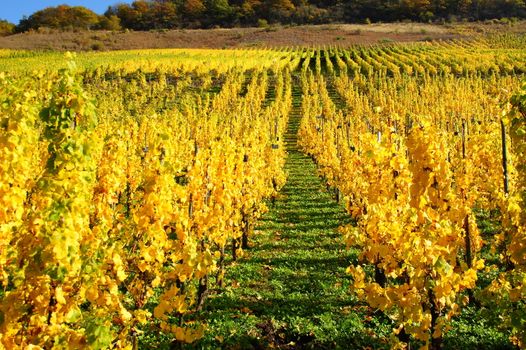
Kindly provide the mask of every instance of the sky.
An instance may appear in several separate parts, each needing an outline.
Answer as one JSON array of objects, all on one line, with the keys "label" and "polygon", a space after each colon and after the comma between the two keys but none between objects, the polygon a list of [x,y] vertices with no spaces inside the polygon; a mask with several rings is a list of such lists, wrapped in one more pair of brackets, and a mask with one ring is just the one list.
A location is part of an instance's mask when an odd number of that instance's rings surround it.
[{"label": "sky", "polygon": [[17,25],[24,15],[28,16],[37,11],[47,7],[65,4],[72,6],[83,6],[88,8],[99,14],[102,14],[106,11],[107,7],[117,3],[132,2],[124,0],[0,0],[0,20],[6,20]]}]

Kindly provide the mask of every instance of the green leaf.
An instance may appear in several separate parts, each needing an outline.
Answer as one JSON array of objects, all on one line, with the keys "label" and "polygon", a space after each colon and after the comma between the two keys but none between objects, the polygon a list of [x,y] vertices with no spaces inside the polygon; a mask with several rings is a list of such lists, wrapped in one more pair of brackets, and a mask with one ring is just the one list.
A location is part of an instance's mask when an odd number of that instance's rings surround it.
[{"label": "green leaf", "polygon": [[80,320],[82,313],[80,309],[76,307],[70,309],[66,315],[65,319],[67,323],[74,323]]},{"label": "green leaf", "polygon": [[86,331],[87,340],[90,345],[91,349],[103,349],[108,348],[111,344],[113,338],[111,332],[110,327],[104,324],[104,320],[96,318],[92,318],[87,320],[85,327]]}]

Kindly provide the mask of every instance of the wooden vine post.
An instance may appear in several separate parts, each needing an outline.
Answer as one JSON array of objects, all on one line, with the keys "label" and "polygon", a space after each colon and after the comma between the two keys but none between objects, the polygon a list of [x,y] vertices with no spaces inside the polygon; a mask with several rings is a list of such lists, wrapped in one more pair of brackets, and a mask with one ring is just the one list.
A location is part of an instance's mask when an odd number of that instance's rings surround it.
[{"label": "wooden vine post", "polygon": [[506,132],[505,125],[503,120],[501,120],[501,129],[502,151],[502,160],[504,188],[505,195],[509,193],[509,187],[508,166],[507,144],[506,139]]}]

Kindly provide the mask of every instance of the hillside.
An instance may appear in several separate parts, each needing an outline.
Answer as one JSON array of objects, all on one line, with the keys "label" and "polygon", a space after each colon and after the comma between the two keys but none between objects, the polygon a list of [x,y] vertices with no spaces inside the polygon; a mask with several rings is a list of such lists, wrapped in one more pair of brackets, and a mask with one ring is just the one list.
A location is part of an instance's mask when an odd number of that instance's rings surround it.
[{"label": "hillside", "polygon": [[[67,50],[113,50],[155,48],[212,48],[216,49],[227,48],[316,46],[336,46],[345,47],[357,44],[372,44],[392,41],[401,42],[420,41],[434,39],[444,39],[462,36],[463,27],[434,25],[428,24],[399,23],[395,24],[369,24],[322,25],[287,27],[247,28],[196,30],[168,30],[143,32],[127,31],[112,32],[108,31],[75,31],[63,32],[49,29],[19,34],[0,38],[0,48],[13,49]],[[522,29],[523,25],[517,25],[518,30]]]}]

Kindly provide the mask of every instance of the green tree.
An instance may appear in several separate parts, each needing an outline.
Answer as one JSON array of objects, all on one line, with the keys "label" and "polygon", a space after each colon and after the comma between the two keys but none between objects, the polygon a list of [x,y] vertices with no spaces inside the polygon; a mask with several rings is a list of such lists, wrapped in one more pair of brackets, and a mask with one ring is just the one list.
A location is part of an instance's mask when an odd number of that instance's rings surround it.
[{"label": "green tree", "polygon": [[400,7],[401,11],[406,17],[414,20],[423,19],[426,15],[427,12],[431,13],[431,2],[428,0],[402,0],[400,3]]},{"label": "green tree", "polygon": [[131,29],[135,29],[136,24],[136,20],[138,16],[137,11],[128,4],[121,3],[113,6],[109,7],[105,14],[108,18],[114,15],[120,19],[120,23],[122,27]]},{"label": "green tree", "polygon": [[6,36],[14,33],[15,27],[15,25],[5,20],[0,20],[0,36]]},{"label": "green tree", "polygon": [[286,22],[289,17],[294,13],[295,7],[291,0],[266,0],[264,4],[269,21],[274,22]]},{"label": "green tree", "polygon": [[185,20],[199,20],[203,17],[202,16],[206,10],[206,7],[202,0],[184,0],[181,7]]},{"label": "green tree", "polygon": [[26,31],[30,29],[37,29],[41,27],[44,27],[60,29],[71,29],[75,28],[82,29],[90,29],[96,27],[99,22],[99,16],[91,10],[81,6],[76,6],[72,7],[67,5],[60,5],[56,7],[48,7],[42,10],[36,12],[27,18],[22,19],[17,27],[17,31]]},{"label": "green tree", "polygon": [[107,16],[101,16],[97,28],[100,29],[106,30],[117,31],[121,29],[120,19],[118,16],[114,15],[111,15]]},{"label": "green tree", "polygon": [[207,25],[229,25],[232,18],[234,12],[229,3],[228,0],[206,0],[205,4],[206,8],[206,15]]},{"label": "green tree", "polygon": [[113,15],[117,16],[120,20],[121,25],[125,28],[137,30],[143,30],[167,28],[174,28],[178,26],[179,21],[176,4],[171,1],[151,1],[139,0],[133,2],[131,5],[127,4],[118,4],[109,8],[105,14],[107,17]]},{"label": "green tree", "polygon": [[177,27],[179,22],[177,10],[176,6],[173,2],[167,1],[154,1],[149,4],[149,10],[150,14],[151,22],[150,28],[160,29],[163,28],[167,28],[169,29]]}]

